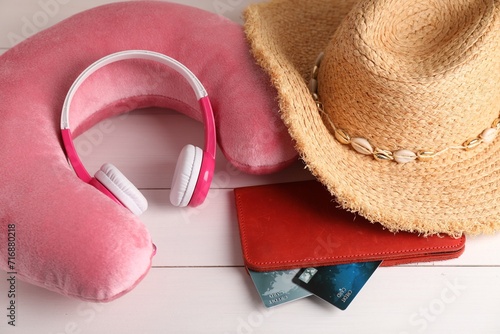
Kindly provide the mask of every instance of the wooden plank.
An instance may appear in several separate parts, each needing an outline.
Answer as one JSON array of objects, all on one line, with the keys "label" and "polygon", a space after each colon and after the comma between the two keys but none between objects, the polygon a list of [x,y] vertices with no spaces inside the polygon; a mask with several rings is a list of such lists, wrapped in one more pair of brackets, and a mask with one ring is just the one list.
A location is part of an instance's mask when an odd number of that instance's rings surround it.
[{"label": "wooden plank", "polygon": [[[169,202],[169,190],[144,190],[143,192],[149,202],[149,209],[141,217],[147,226],[158,249],[157,254],[154,259],[154,266],[239,266],[243,265],[236,210],[232,189],[212,189],[205,203],[196,208],[173,208]],[[412,266],[500,266],[500,234],[494,235],[470,237],[466,243],[466,250],[461,257],[453,260],[416,264],[409,265]]]},{"label": "wooden plank", "polygon": [[196,208],[173,208],[169,202],[169,191],[156,190],[143,191],[148,199],[150,206],[141,218],[146,224],[157,247],[157,253],[153,261],[153,265],[158,266],[235,266],[243,264],[233,195],[231,190],[224,190],[212,189],[205,203]]},{"label": "wooden plank", "polygon": [[[0,323],[0,332],[5,334],[24,333],[179,333],[396,333],[498,333],[500,329],[498,320],[500,291],[498,280],[500,268],[400,268],[381,268],[376,272],[346,311],[341,311],[315,297],[311,297],[272,309],[267,309],[263,307],[249,277],[242,268],[173,268],[153,269],[143,282],[131,293],[111,303],[105,304],[93,304],[67,298],[18,281],[18,296],[16,329],[8,326],[6,316]],[[6,280],[0,280],[0,291],[7,291]],[[0,305],[6,305],[6,294],[0,294]]]},{"label": "wooden plank", "polygon": [[[128,114],[124,117],[116,117],[100,123],[78,137],[75,141],[75,146],[84,164],[92,175],[98,170],[103,163],[110,162],[117,166],[137,187],[149,189],[170,188],[178,155],[185,145],[190,144],[203,147],[203,128],[202,124],[183,115],[175,112],[162,112],[148,110],[144,113],[141,111]],[[246,174],[234,168],[227,160],[219,150],[217,154],[216,169],[214,174],[213,187],[220,188],[231,188],[245,185],[282,182],[293,180],[303,180],[313,178],[300,162],[277,174],[260,176]]]},{"label": "wooden plank", "polygon": [[[13,2],[4,1],[0,2],[0,38],[0,47],[5,48],[9,48],[15,45],[29,37],[77,13],[93,8],[97,6],[122,1],[120,0],[90,0],[86,1],[66,0],[17,0]],[[260,2],[255,0],[251,1],[241,0],[217,0],[211,1],[189,0],[173,0],[172,2],[200,8],[212,12],[222,15],[236,22],[241,23],[241,11],[250,3]]]}]

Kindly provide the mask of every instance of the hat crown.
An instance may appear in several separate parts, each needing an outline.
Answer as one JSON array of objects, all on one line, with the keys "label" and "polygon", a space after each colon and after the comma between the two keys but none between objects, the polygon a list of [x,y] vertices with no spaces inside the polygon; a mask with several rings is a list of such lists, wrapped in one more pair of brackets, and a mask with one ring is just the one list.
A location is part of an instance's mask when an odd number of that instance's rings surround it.
[{"label": "hat crown", "polygon": [[454,146],[461,145],[468,139],[477,137],[499,117],[500,107],[500,14],[497,0],[379,0],[362,2],[349,13],[336,32],[327,48],[320,68],[318,93],[326,112],[336,127],[345,130],[350,136],[365,138],[376,147],[389,150],[407,149],[414,151],[425,150],[438,151]]}]

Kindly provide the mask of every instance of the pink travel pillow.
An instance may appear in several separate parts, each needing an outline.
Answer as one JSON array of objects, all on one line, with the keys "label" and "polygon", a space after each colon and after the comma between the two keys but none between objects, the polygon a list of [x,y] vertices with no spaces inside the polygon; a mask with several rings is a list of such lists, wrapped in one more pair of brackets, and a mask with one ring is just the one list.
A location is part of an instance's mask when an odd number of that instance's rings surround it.
[{"label": "pink travel pillow", "polygon": [[[278,171],[296,160],[296,151],[278,116],[274,90],[250,54],[242,28],[237,24],[217,15],[191,7],[159,1],[141,1],[110,4],[80,13],[32,37],[11,49],[0,57],[0,132],[2,172],[0,178],[0,268],[27,282],[70,296],[91,301],[110,301],[131,290],[148,272],[154,252],[152,240],[143,223],[130,212],[78,178],[70,167],[62,147],[59,124],[63,102],[72,83],[83,70],[100,58],[122,50],[139,49],[159,52],[178,60],[189,68],[200,80],[207,90],[213,106],[219,147],[230,162],[245,172],[261,174]],[[115,63],[98,71],[83,84],[75,97],[70,112],[71,126],[75,137],[103,119],[135,109],[154,106],[176,110],[198,120],[201,116],[193,91],[177,74],[149,61],[133,60]]]}]

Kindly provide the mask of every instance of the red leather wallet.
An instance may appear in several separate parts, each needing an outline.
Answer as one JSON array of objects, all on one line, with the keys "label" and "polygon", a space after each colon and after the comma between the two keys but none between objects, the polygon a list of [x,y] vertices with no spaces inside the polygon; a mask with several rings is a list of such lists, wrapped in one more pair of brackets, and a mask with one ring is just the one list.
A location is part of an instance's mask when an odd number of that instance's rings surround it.
[{"label": "red leather wallet", "polygon": [[362,217],[339,208],[328,191],[317,180],[238,188],[234,189],[241,242],[245,264],[250,269],[256,271],[268,271],[341,264],[345,263],[383,260],[382,265],[387,266],[417,262],[444,260],[458,257],[463,253],[465,246],[465,236],[454,238],[447,236],[436,236],[424,237],[405,232],[393,233],[385,229],[379,224],[371,223]]}]

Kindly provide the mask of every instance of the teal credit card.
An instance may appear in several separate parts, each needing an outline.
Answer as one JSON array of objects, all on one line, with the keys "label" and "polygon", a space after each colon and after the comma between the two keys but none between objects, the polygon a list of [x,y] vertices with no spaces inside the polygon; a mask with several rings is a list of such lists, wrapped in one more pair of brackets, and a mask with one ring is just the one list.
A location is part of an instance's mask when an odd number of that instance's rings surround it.
[{"label": "teal credit card", "polygon": [[248,270],[255,286],[259,293],[261,299],[264,304],[268,308],[287,303],[299,299],[312,295],[311,293],[292,282],[293,277],[297,274],[300,269],[295,269],[291,270],[276,271],[262,272],[257,272]]},{"label": "teal credit card", "polygon": [[301,269],[293,278],[293,282],[326,301],[343,310],[346,309],[374,272],[379,266],[382,261],[373,261],[371,262],[365,262],[345,264],[330,266]]}]

